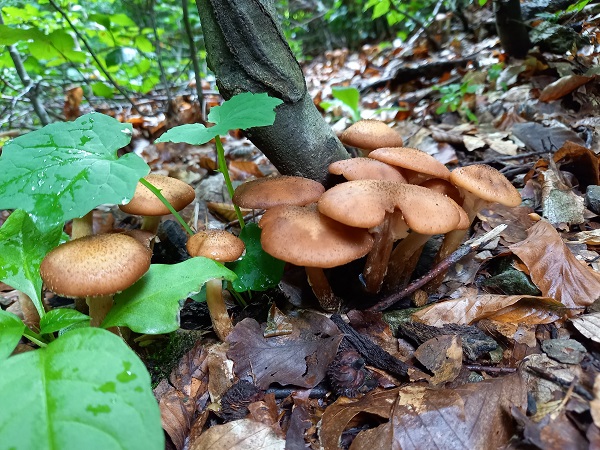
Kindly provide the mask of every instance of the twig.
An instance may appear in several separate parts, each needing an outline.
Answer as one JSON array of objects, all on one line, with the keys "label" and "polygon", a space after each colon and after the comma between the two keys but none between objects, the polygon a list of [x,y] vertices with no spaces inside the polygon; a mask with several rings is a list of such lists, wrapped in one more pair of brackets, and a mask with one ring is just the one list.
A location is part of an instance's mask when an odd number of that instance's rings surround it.
[{"label": "twig", "polygon": [[518,370],[516,368],[508,367],[497,367],[478,365],[465,365],[464,367],[468,369],[468,370],[488,373],[495,374],[505,374],[514,373]]},{"label": "twig", "polygon": [[68,16],[54,0],[49,0],[49,2],[54,9],[64,18],[77,37],[83,43],[90,55],[94,60],[99,68],[108,80],[124,97],[132,106],[133,109],[141,116],[146,116],[137,107],[137,106],[129,96],[126,91],[122,88],[105,68],[87,41],[71,21]]},{"label": "twig", "polygon": [[428,282],[447,270],[467,255],[496,238],[500,233],[506,229],[507,225],[501,224],[479,238],[470,240],[465,243],[443,260],[429,272],[422,277],[414,281],[401,291],[384,298],[380,301],[367,309],[367,311],[378,312],[385,310],[392,306],[401,300],[409,296]]},{"label": "twig", "polygon": [[576,393],[584,398],[589,401],[594,400],[594,395],[586,388],[579,384],[575,384],[571,381],[568,381],[558,377],[539,368],[530,366],[526,369],[544,379],[563,387],[567,388],[573,385],[574,391]]},{"label": "twig", "polygon": [[524,153],[517,155],[506,155],[480,161],[472,162],[468,162],[461,165],[465,166],[479,164],[491,164],[496,162],[505,161],[520,160],[528,157],[535,156],[542,154],[548,153],[548,150],[538,150],[540,151],[535,151]]},{"label": "twig", "polygon": [[[48,125],[51,121],[41,100],[37,94],[36,84],[33,81],[29,76],[25,68],[22,60],[16,46],[14,45],[8,45],[8,50],[18,75],[25,88],[23,94],[27,96],[31,100],[34,110],[40,119],[43,126]],[[4,25],[3,17],[0,10],[0,25]]]},{"label": "twig", "polygon": [[190,57],[193,67],[199,104],[201,105],[201,117],[204,122],[206,120],[205,113],[205,101],[202,86],[202,78],[197,53],[197,49],[194,41],[194,37],[189,18],[188,0],[182,0],[183,21],[189,45]]}]

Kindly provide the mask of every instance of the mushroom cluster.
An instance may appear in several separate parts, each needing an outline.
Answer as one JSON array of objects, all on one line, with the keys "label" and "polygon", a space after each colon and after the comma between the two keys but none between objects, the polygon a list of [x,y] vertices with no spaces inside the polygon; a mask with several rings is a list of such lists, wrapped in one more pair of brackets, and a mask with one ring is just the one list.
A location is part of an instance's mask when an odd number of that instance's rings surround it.
[{"label": "mushroom cluster", "polygon": [[367,292],[376,293],[384,286],[388,290],[396,290],[409,280],[424,245],[431,236],[441,234],[446,235],[439,258],[452,251],[462,242],[478,210],[490,202],[496,202],[515,207],[521,202],[519,193],[504,176],[490,166],[477,165],[456,169],[452,172],[430,155],[420,150],[403,147],[401,137],[384,123],[377,121],[359,121],[342,134],[341,141],[361,149],[366,156],[331,163],[329,173],[343,176],[347,180],[326,191],[316,182],[302,178],[285,176],[260,179],[243,184],[237,189],[233,199],[239,207],[267,210],[258,224],[262,229],[261,242],[265,251],[275,257],[306,268],[308,279],[322,308],[329,311],[337,310],[341,302],[332,292],[323,270],[367,256],[362,278]]}]

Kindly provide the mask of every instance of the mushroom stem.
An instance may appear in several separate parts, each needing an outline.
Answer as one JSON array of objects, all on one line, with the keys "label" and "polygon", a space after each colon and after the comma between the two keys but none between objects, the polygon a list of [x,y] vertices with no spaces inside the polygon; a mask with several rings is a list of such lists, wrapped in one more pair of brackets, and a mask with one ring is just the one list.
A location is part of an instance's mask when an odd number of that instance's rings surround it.
[{"label": "mushroom stem", "polygon": [[99,327],[103,321],[110,310],[113,304],[113,295],[108,295],[106,296],[86,297],[86,302],[89,307],[89,314],[91,318],[90,326],[95,327]]},{"label": "mushroom stem", "polygon": [[155,235],[156,235],[162,216],[143,216],[141,228],[141,230],[148,231]]},{"label": "mushroom stem", "polygon": [[380,289],[388,269],[388,263],[393,246],[394,238],[391,230],[393,213],[386,212],[384,220],[378,227],[375,227],[374,238],[374,244],[372,249],[367,256],[367,259],[363,273],[366,291],[370,293],[377,293]]},{"label": "mushroom stem", "polygon": [[314,267],[305,267],[308,281],[321,307],[325,310],[330,312],[337,311],[340,305],[340,299],[334,294],[322,268]]},{"label": "mushroom stem", "polygon": [[73,219],[72,224],[71,239],[74,239],[87,236],[93,234],[93,211],[90,211],[82,217]]},{"label": "mushroom stem", "polygon": [[23,314],[23,322],[31,329],[36,332],[40,331],[39,330],[40,320],[40,316],[38,311],[30,297],[23,292],[19,291],[18,295],[19,303],[21,310]]},{"label": "mushroom stem", "polygon": [[387,275],[385,279],[386,291],[393,292],[404,287],[410,278],[418,261],[418,256],[421,252],[423,247],[431,236],[429,235],[412,232],[396,246],[389,259],[387,270]]},{"label": "mushroom stem", "polygon": [[222,294],[222,282],[221,278],[209,280],[206,284],[206,301],[214,330],[218,338],[223,342],[231,332],[233,328],[233,325],[226,308]]}]

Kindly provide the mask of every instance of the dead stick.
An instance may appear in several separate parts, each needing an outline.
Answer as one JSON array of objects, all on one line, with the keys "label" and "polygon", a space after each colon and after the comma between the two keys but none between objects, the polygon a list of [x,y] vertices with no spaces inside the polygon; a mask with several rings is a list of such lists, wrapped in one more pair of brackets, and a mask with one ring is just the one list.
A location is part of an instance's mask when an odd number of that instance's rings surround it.
[{"label": "dead stick", "polygon": [[409,296],[428,282],[447,270],[467,255],[496,238],[508,225],[501,224],[479,238],[468,241],[457,249],[425,275],[409,284],[406,288],[383,299],[371,307],[367,308],[367,311],[376,312],[380,312],[389,308],[401,300]]}]

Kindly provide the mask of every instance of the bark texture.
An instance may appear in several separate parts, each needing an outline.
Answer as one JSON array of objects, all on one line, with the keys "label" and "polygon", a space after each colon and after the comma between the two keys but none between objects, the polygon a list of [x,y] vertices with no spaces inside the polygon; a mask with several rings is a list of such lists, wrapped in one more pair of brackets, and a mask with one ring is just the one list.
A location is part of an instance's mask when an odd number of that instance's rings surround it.
[{"label": "bark texture", "polygon": [[253,128],[247,131],[247,136],[270,160],[282,174],[303,176],[330,185],[330,176],[327,169],[331,162],[350,157],[345,149],[314,105],[308,93],[303,74],[281,31],[272,3],[268,0],[196,0],[202,25],[207,53],[207,63],[216,76],[219,89],[225,100],[241,92],[267,93],[284,101],[277,109],[276,120],[273,126]]},{"label": "bark texture", "polygon": [[528,33],[528,29],[522,18],[520,0],[494,0],[494,8],[496,20],[496,26],[502,48],[511,56],[518,58],[525,58],[531,46]]}]

